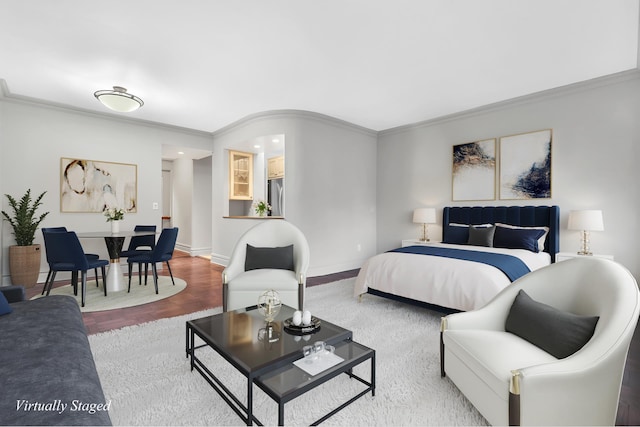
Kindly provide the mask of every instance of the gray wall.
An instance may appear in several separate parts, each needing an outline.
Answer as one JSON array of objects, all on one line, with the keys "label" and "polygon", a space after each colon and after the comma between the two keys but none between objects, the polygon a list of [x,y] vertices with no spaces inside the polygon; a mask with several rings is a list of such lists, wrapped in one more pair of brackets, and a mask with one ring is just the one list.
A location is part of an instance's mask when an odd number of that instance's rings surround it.
[{"label": "gray wall", "polygon": [[[264,135],[286,134],[286,217],[306,234],[312,251],[309,275],[325,274],[359,267],[371,255],[398,246],[401,239],[418,237],[418,227],[410,222],[413,209],[420,206],[542,204],[558,204],[562,211],[561,251],[578,251],[580,233],[566,230],[568,212],[573,209],[603,209],[606,231],[592,233],[591,245],[594,252],[612,254],[636,275],[640,277],[637,213],[640,209],[640,195],[635,186],[640,177],[636,164],[640,158],[640,131],[637,124],[640,113],[640,74],[634,71],[490,106],[436,120],[384,131],[378,133],[315,113],[299,111],[277,111],[253,115],[211,135],[103,114],[93,114],[0,95],[0,194],[20,195],[29,187],[35,192],[47,190],[44,209],[51,212],[44,226],[64,225],[81,232],[108,228],[102,214],[60,214],[59,197],[60,157],[75,157],[138,164],[138,214],[126,215],[124,228],[141,223],[160,224],[161,211],[151,210],[152,202],[161,202],[162,144],[213,150],[212,159],[172,165],[174,180],[174,225],[181,227],[178,246],[194,253],[208,252],[207,242],[199,242],[199,232],[210,233],[212,261],[225,264],[239,235],[260,220],[223,218],[227,167],[224,149],[235,143]],[[553,128],[553,199],[530,202],[451,202],[451,145],[548,128]],[[15,243],[5,222],[0,229],[3,284],[8,282],[7,247]],[[106,254],[103,242],[87,242],[85,250]],[[437,225],[429,232],[436,240],[442,231]],[[212,174],[212,183],[203,182],[201,176]],[[41,280],[47,272],[43,262]],[[4,197],[1,208],[8,209]]]},{"label": "gray wall", "polygon": [[195,227],[192,231],[192,240],[190,252],[194,255],[211,255],[212,217],[212,156],[193,161],[193,183],[192,216],[192,223]]},{"label": "gray wall", "polygon": [[249,228],[264,220],[223,218],[226,193],[227,158],[225,150],[237,143],[265,135],[285,134],[285,218],[301,229],[308,239],[311,251],[309,276],[320,275],[359,267],[365,259],[374,254],[376,249],[375,225],[376,221],[376,133],[320,114],[298,111],[277,111],[252,116],[214,134],[213,225],[212,260],[225,265],[238,237]]},{"label": "gray wall", "polygon": [[[640,278],[638,226],[638,213],[640,209],[640,193],[636,187],[640,174],[638,166],[640,148],[640,132],[637,125],[640,115],[640,79],[638,71],[634,71],[507,102],[433,121],[381,132],[378,139],[377,218],[378,253],[398,246],[401,239],[416,238],[420,230],[410,221],[412,212],[415,207],[430,206],[438,208],[438,222],[442,220],[440,208],[450,205],[538,205],[555,204],[561,207],[561,251],[577,252],[580,242],[580,232],[567,230],[569,210],[586,209],[603,209],[605,231],[591,233],[591,249],[597,253],[611,254]],[[533,201],[451,202],[451,179],[452,145],[538,130],[553,128],[552,159],[552,199]],[[441,226],[431,226],[431,234],[437,238],[441,237]]]},{"label": "gray wall", "polygon": [[[33,193],[47,192],[42,210],[51,212],[41,226],[65,226],[76,231],[109,230],[109,225],[101,213],[60,213],[60,157],[68,157],[137,164],[138,186],[138,212],[125,215],[123,229],[132,228],[136,224],[154,224],[161,227],[161,210],[152,210],[153,202],[162,203],[161,186],[162,144],[177,145],[210,150],[212,143],[210,135],[128,120],[123,120],[111,115],[93,114],[26,101],[3,98],[0,93],[0,195],[9,194],[19,197],[30,187]],[[15,244],[9,223],[1,221],[1,250],[2,281],[5,285],[9,282],[8,247]],[[84,239],[83,244],[86,251],[108,256],[103,239]],[[43,251],[40,281],[45,279],[47,268]],[[177,239],[180,245],[191,237],[181,232]],[[3,195],[1,206],[6,211],[9,207]],[[42,243],[42,235],[38,230],[35,243]]]}]

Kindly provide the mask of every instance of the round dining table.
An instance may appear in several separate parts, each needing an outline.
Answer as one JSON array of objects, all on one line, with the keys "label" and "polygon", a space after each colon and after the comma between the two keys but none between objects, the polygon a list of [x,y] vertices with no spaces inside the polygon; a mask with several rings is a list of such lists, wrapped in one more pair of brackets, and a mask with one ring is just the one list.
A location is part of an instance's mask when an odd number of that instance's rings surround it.
[{"label": "round dining table", "polygon": [[120,263],[120,256],[126,237],[132,237],[158,234],[156,231],[121,231],[114,233],[108,230],[103,231],[89,232],[76,232],[79,239],[88,238],[104,238],[109,255],[110,261],[105,284],[108,292],[114,292],[127,289],[127,284],[124,277]]}]

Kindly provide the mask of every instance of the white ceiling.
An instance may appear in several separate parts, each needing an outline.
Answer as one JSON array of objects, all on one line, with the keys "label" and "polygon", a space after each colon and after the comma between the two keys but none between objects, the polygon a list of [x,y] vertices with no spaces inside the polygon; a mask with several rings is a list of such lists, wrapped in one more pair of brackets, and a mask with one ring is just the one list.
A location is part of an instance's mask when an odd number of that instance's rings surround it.
[{"label": "white ceiling", "polygon": [[99,112],[107,112],[92,94],[119,84],[145,101],[143,108],[126,116],[211,132],[254,113],[280,109],[311,110],[377,131],[464,111],[476,107],[637,67],[639,0],[183,0],[0,0],[0,78],[5,80],[11,96],[29,97]]}]

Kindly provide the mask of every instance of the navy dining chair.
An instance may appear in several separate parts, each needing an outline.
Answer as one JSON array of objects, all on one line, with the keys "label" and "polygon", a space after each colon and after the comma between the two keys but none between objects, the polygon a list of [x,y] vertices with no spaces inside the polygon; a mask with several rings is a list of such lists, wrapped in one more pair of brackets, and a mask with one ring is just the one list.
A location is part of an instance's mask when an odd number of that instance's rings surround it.
[{"label": "navy dining chair", "polygon": [[[81,304],[84,308],[86,297],[86,278],[88,270],[93,269],[101,268],[104,293],[107,297],[107,292],[105,278],[105,267],[109,264],[109,260],[93,259],[88,259],[85,254],[76,233],[72,232],[60,232],[46,233],[48,258],[50,267],[52,273],[48,283],[45,283],[47,297],[51,290],[57,271],[68,271],[74,274],[81,273]],[[73,281],[74,290],[74,294],[77,295],[77,280]]]},{"label": "navy dining chair", "polygon": [[154,249],[148,253],[141,254],[129,257],[127,260],[129,277],[128,282],[128,292],[130,292],[132,271],[132,265],[135,263],[144,263],[151,264],[155,288],[155,293],[158,294],[158,276],[156,263],[160,263],[165,262],[167,266],[173,285],[175,285],[175,283],[169,262],[172,258],[173,252],[175,248],[178,232],[178,227],[168,228],[163,229],[156,244]]},{"label": "navy dining chair", "polygon": [[[67,228],[63,226],[59,227],[45,227],[41,228],[43,235],[44,240],[47,262],[50,266],[50,252],[47,248],[47,233],[53,233],[68,232]],[[46,289],[46,285],[49,281],[51,277],[53,270],[50,268],[44,285],[42,291],[41,295],[44,295]],[[99,254],[85,253],[86,259],[99,259]],[[73,283],[77,284],[77,272],[72,272],[72,279]],[[99,286],[98,279],[98,271],[96,267],[94,270],[95,272],[96,286]]]},{"label": "navy dining chair", "polygon": [[[153,234],[131,237],[127,250],[125,250],[120,253],[120,257],[128,258],[134,256],[147,254],[155,248],[156,242],[155,238],[156,226],[154,225],[137,225],[133,228],[135,232],[153,232]],[[141,273],[142,263],[138,263],[139,285],[141,285],[142,271]],[[145,263],[145,285],[147,284],[148,268],[148,263]]]}]

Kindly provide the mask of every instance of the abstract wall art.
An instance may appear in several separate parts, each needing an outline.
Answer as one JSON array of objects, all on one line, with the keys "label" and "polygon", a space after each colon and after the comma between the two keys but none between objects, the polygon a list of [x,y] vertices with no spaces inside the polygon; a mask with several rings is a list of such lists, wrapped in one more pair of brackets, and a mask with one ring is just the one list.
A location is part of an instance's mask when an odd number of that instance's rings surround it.
[{"label": "abstract wall art", "polygon": [[121,208],[130,213],[137,212],[137,165],[70,158],[61,158],[61,212],[97,212],[102,213],[105,208]]},{"label": "abstract wall art", "polygon": [[457,201],[480,200],[495,200],[496,162],[496,139],[488,139],[480,141],[462,144],[453,146],[452,185],[452,200]]},{"label": "abstract wall art", "polygon": [[500,138],[500,199],[511,200],[551,198],[552,129],[548,129],[528,133],[504,137]]}]

